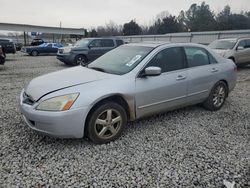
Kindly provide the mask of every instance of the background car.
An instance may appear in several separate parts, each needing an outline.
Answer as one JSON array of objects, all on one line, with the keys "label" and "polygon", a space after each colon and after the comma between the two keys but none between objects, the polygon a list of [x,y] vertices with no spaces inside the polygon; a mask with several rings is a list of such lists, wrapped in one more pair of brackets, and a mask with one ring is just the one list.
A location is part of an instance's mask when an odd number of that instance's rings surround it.
[{"label": "background car", "polygon": [[77,41],[73,46],[69,46],[62,48],[61,47],[58,51],[57,58],[58,59],[68,65],[80,65],[85,66],[90,62],[96,59],[107,52],[119,46],[124,44],[124,41],[118,38],[88,38]]},{"label": "background car", "polygon": [[5,62],[5,57],[3,53],[2,46],[0,44],[0,65],[3,65]]},{"label": "background car", "polygon": [[249,64],[250,64],[250,38],[229,38],[227,39],[223,39],[217,40],[209,44],[209,47],[219,54],[224,57],[232,60],[239,66],[243,66]]},{"label": "background car", "polygon": [[36,38],[37,39],[33,39],[31,43],[31,46],[38,46],[46,42],[42,39]]},{"label": "background car", "polygon": [[140,43],[124,45],[108,52],[90,64],[86,67],[75,67],[52,73],[33,79],[21,93],[20,98],[20,108],[25,120],[29,127],[37,131],[60,137],[69,137],[80,138],[86,135],[95,143],[105,143],[116,139],[120,136],[128,121],[190,105],[201,103],[208,109],[213,111],[218,110],[222,107],[230,91],[232,91],[236,84],[236,66],[233,62],[218,55],[208,48],[202,45],[194,44],[168,43],[163,42],[159,43]]},{"label": "background car", "polygon": [[14,43],[12,39],[0,39],[0,44],[2,47],[3,54],[6,58],[6,54],[10,53],[15,54],[16,52],[16,48]]},{"label": "background car", "polygon": [[56,54],[59,48],[63,47],[63,45],[59,43],[44,43],[38,46],[27,47],[23,47],[21,51],[24,53],[26,53],[33,56],[38,56],[40,54]]},{"label": "background car", "polygon": [[16,44],[15,42],[16,50],[17,51],[21,51],[22,47],[23,47],[23,43],[17,42]]}]

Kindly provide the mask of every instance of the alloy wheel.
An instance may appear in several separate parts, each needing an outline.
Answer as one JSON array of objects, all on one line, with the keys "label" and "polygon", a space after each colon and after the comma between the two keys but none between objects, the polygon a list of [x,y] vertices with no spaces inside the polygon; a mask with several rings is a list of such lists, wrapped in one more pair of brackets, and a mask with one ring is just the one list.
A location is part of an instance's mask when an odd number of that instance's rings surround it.
[{"label": "alloy wheel", "polygon": [[86,65],[86,59],[82,56],[78,56],[76,60],[77,65],[87,66]]},{"label": "alloy wheel", "polygon": [[224,103],[226,95],[226,91],[224,86],[222,85],[218,85],[215,89],[213,95],[213,105],[218,108],[219,107]]},{"label": "alloy wheel", "polygon": [[97,136],[102,139],[108,139],[114,137],[119,131],[121,127],[122,123],[122,118],[121,113],[114,109],[108,109],[104,111],[98,116],[98,117],[95,122],[95,131]]}]

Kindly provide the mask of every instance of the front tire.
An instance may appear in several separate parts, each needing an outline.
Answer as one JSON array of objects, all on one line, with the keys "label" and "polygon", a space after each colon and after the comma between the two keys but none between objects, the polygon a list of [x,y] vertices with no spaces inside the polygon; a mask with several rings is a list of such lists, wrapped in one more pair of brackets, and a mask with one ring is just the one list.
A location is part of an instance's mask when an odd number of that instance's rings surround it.
[{"label": "front tire", "polygon": [[223,105],[225,101],[228,94],[228,90],[227,86],[224,81],[220,81],[218,82],[217,82],[211,91],[209,96],[203,104],[204,107],[209,110],[214,111],[219,110]]},{"label": "front tire", "polygon": [[78,55],[75,57],[74,64],[75,65],[79,65],[86,66],[88,62],[87,58],[83,55]]},{"label": "front tire", "polygon": [[38,54],[38,51],[35,50],[31,52],[31,55],[34,56],[38,56],[39,52]]},{"label": "front tire", "polygon": [[127,123],[127,116],[125,111],[123,107],[120,105],[116,103],[112,102],[108,102],[99,106],[90,114],[89,119],[87,122],[86,129],[88,138],[94,142],[94,143],[101,144],[107,143],[111,141],[115,140],[120,137]]}]

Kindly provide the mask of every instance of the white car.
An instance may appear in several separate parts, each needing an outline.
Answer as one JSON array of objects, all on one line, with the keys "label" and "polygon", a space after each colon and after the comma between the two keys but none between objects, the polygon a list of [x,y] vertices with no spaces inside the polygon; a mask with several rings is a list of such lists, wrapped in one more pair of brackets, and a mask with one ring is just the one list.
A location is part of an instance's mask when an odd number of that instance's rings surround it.
[{"label": "white car", "polygon": [[219,54],[225,58],[226,58],[233,60],[238,66],[243,66],[249,64],[250,64],[250,38],[230,38],[226,39],[222,39],[214,41],[209,45],[209,47]]}]

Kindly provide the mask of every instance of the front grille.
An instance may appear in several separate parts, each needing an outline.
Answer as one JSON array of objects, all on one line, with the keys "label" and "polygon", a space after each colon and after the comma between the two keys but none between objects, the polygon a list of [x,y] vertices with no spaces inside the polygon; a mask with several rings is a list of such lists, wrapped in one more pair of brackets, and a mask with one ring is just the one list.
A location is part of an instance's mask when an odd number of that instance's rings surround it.
[{"label": "front grille", "polygon": [[33,97],[31,97],[24,92],[23,95],[23,103],[30,105],[32,105],[36,102],[31,98]]}]

